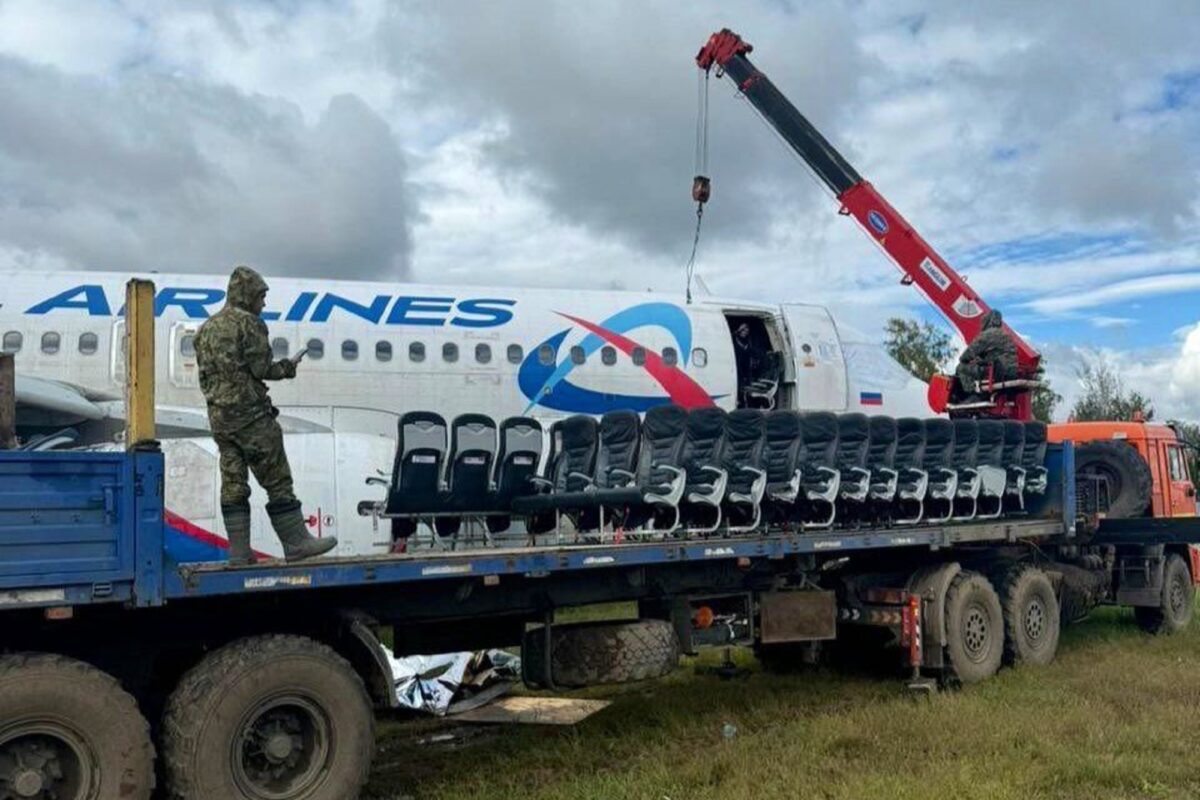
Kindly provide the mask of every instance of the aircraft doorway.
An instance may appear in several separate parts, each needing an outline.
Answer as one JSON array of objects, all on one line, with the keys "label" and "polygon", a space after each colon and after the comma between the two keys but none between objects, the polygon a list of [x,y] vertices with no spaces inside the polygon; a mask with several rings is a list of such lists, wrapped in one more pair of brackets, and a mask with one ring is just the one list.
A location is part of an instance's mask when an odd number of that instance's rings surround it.
[{"label": "aircraft doorway", "polygon": [[725,314],[732,339],[737,373],[737,408],[773,409],[782,405],[781,388],[784,378],[784,354],[776,343],[782,341],[772,319],[754,315]]}]

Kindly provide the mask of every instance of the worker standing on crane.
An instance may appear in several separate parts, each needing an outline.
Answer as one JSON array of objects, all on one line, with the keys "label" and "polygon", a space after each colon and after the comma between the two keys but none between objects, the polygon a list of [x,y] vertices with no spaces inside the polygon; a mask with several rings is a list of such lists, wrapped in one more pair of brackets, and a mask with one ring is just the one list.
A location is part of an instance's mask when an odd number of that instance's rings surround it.
[{"label": "worker standing on crane", "polygon": [[984,316],[981,332],[967,347],[961,355],[956,375],[961,391],[966,394],[966,400],[985,400],[986,383],[990,374],[991,382],[996,383],[1017,379],[1018,375],[1017,368],[1017,348],[1012,338],[1004,330],[1001,312],[992,309]]},{"label": "worker standing on crane", "polygon": [[230,278],[225,307],[202,325],[195,340],[200,387],[206,399],[211,430],[218,448],[221,479],[221,507],[229,542],[229,562],[238,566],[255,561],[250,544],[250,471],[268,494],[267,512],[288,560],[298,560],[326,553],[338,544],[335,537],[317,538],[308,533],[300,502],[295,496],[292,475],[284,448],[282,431],[264,381],[294,378],[303,350],[295,358],[273,361],[267,326],[261,318],[268,287],[262,276],[248,267],[238,266]]}]

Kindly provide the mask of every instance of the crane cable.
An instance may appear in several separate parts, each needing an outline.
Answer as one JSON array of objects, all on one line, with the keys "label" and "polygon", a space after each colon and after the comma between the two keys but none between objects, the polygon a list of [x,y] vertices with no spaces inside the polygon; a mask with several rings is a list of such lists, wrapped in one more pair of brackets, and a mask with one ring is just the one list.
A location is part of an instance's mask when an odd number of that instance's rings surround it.
[{"label": "crane cable", "polygon": [[690,256],[685,267],[686,279],[686,302],[690,305],[692,301],[692,285],[703,216],[704,206],[711,194],[711,182],[707,175],[708,167],[708,119],[709,71],[705,69],[698,77],[697,100],[696,137],[694,155],[694,165],[695,173],[691,195],[696,203],[696,224]]}]

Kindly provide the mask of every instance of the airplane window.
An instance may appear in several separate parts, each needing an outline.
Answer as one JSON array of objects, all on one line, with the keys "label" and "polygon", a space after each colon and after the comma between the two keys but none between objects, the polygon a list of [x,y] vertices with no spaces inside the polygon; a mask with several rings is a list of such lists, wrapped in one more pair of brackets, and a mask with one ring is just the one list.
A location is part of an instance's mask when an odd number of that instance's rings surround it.
[{"label": "airplane window", "polygon": [[706,366],[708,362],[708,356],[707,351],[703,348],[694,348],[692,352],[692,362],[695,367],[701,368]]},{"label": "airplane window", "polygon": [[180,338],[180,351],[183,356],[188,358],[195,357],[196,353],[195,346],[195,335],[185,335]]},{"label": "airplane window", "polygon": [[393,349],[391,343],[386,341],[378,341],[375,350],[377,360],[383,362],[387,362],[391,360],[393,356]]},{"label": "airplane window", "polygon": [[616,364],[617,360],[617,352],[614,347],[607,345],[601,349],[601,359],[603,364],[607,366],[612,366]]},{"label": "airplane window", "polygon": [[570,354],[572,363],[578,365],[585,364],[586,356],[584,349],[581,346],[577,345],[571,348]]},{"label": "airplane window", "polygon": [[344,340],[341,349],[343,359],[349,361],[357,360],[359,353],[358,343],[354,340]]},{"label": "airplane window", "polygon": [[665,347],[662,352],[662,357],[663,361],[666,366],[676,366],[678,362],[678,354],[676,349],[671,347]]},{"label": "airplane window", "polygon": [[80,334],[78,345],[78,349],[81,354],[86,355],[91,355],[97,352],[99,343],[97,334],[88,332]]},{"label": "airplane window", "polygon": [[417,363],[425,361],[425,345],[421,342],[411,342],[409,346],[409,360]]},{"label": "airplane window", "polygon": [[538,359],[540,364],[544,366],[549,366],[554,364],[555,356],[555,349],[548,344],[542,344],[538,350]]},{"label": "airplane window", "polygon": [[641,346],[635,346],[632,352],[632,360],[635,366],[644,366],[646,361],[646,350]]},{"label": "airplane window", "polygon": [[17,353],[22,349],[23,343],[23,336],[20,332],[14,331],[10,331],[5,333],[3,337],[1,351],[7,353]]},{"label": "airplane window", "polygon": [[282,337],[278,337],[272,340],[271,345],[273,356],[277,361],[289,357],[290,347],[288,340]]},{"label": "airplane window", "polygon": [[307,357],[313,360],[319,360],[323,358],[324,354],[324,344],[322,339],[313,338],[308,340],[307,345]]},{"label": "airplane window", "polygon": [[53,332],[47,332],[43,334],[41,341],[41,349],[43,353],[52,355],[58,353],[60,348],[61,340],[60,334]]},{"label": "airplane window", "polygon": [[489,364],[492,358],[492,354],[490,346],[485,343],[478,343],[475,348],[475,357],[477,362],[481,364]]},{"label": "airplane window", "polygon": [[507,348],[507,360],[513,364],[519,364],[522,362],[524,355],[522,346],[518,344],[510,344]]},{"label": "airplane window", "polygon": [[443,344],[442,353],[444,361],[448,363],[453,363],[457,362],[459,353],[457,344],[452,342],[447,342]]}]

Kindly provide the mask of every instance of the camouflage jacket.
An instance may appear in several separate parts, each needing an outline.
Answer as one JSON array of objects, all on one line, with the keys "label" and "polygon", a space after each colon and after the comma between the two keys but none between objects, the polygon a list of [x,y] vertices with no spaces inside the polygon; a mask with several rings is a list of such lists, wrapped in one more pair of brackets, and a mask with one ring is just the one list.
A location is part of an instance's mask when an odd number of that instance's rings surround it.
[{"label": "camouflage jacket", "polygon": [[226,306],[202,325],[195,339],[200,387],[206,399],[211,430],[216,434],[238,431],[261,417],[276,414],[264,381],[294,378],[296,370],[295,364],[289,360],[273,361],[267,326],[257,313],[250,310],[255,292],[265,290],[265,284],[257,274],[247,269],[243,275],[240,268],[231,281]]},{"label": "camouflage jacket", "polygon": [[992,311],[985,317],[983,329],[964,351],[960,360],[960,366],[976,370],[979,378],[983,378],[989,366],[993,367],[995,380],[1007,380],[1017,377],[1017,350],[1014,341],[1003,329],[1001,317],[998,312]]}]

